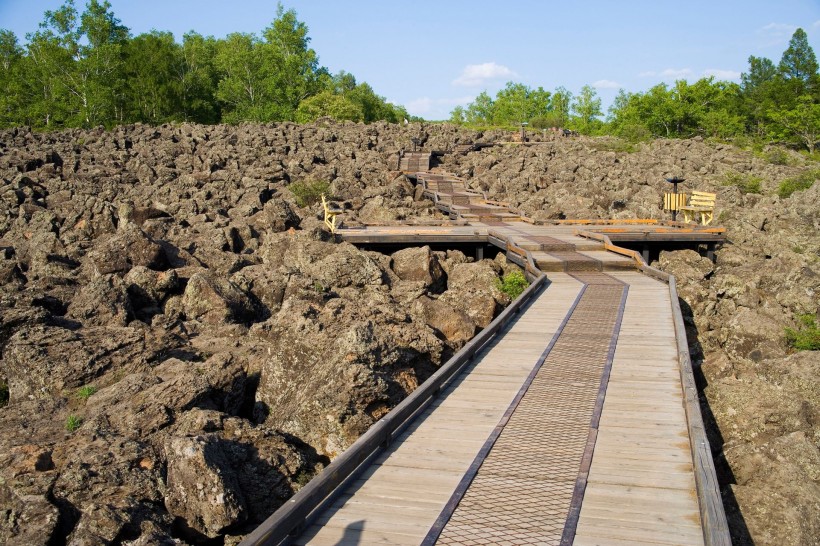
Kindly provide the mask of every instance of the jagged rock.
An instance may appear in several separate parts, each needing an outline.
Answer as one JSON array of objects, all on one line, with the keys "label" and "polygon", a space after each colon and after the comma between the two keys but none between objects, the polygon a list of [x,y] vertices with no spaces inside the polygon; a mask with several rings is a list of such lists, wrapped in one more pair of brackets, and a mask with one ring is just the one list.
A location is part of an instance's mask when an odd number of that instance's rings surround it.
[{"label": "jagged rock", "polygon": [[[418,281],[404,280],[391,269],[391,258],[332,243],[314,207],[295,212],[286,187],[293,180],[325,180],[345,206],[344,223],[443,220],[442,216],[396,168],[397,150],[407,149],[409,130],[423,149],[447,150],[463,143],[509,141],[507,131],[476,132],[446,124],[402,125],[322,122],[315,125],[279,124],[224,126],[182,124],[38,133],[23,129],[1,131],[0,248],[0,379],[8,380],[11,401],[0,413],[0,475],[0,542],[29,544],[128,541],[135,545],[204,538],[164,509],[164,445],[173,437],[211,436],[231,461],[248,519],[230,532],[245,533],[314,470],[308,456],[312,448],[333,457],[423,380],[462,342],[442,341],[413,309],[434,301],[481,326],[508,301],[492,287],[493,278],[515,267],[498,256],[495,267],[461,268],[470,259],[456,251],[430,253],[443,270],[437,283],[434,267]],[[700,362],[708,386],[704,397],[726,441],[723,453],[738,484],[726,487],[725,498],[735,497],[753,540],[760,543],[810,543],[816,535],[816,393],[815,353],[792,355],[782,334],[802,314],[817,314],[820,277],[816,252],[820,230],[820,183],[783,200],[774,195],[781,181],[816,169],[803,155],[791,154],[789,165],[771,164],[763,156],[703,139],[653,141],[618,150],[618,140],[582,137],[541,139],[536,146],[492,148],[440,157],[441,169],[466,177],[470,186],[536,219],[589,218],[670,218],[660,207],[669,172],[687,178],[684,188],[718,193],[715,222],[729,228],[715,265],[687,250],[667,254],[657,264],[676,274],[694,362]],[[123,313],[108,310],[103,291],[93,292],[101,308],[91,306],[89,281],[109,275],[124,278],[136,320],[121,328]],[[760,177],[761,195],[746,194],[724,182],[736,174]],[[182,295],[192,280],[205,286],[203,303]],[[81,429],[69,435],[64,422],[70,414],[84,419]],[[208,413],[207,423],[198,429],[187,417]],[[294,435],[314,448],[277,436],[276,428]],[[100,389],[86,400],[76,394],[84,385]],[[21,445],[38,446],[21,456]]]},{"label": "jagged rock", "polygon": [[157,272],[144,266],[135,266],[127,273],[124,279],[129,300],[136,313],[144,317],[162,312],[161,307],[165,300],[180,287],[179,276],[175,270]]},{"label": "jagged rock", "polygon": [[466,313],[440,300],[422,296],[414,304],[413,311],[429,326],[438,332],[444,339],[460,346],[473,337],[477,326]]},{"label": "jagged rock", "polygon": [[272,271],[267,265],[253,265],[242,269],[231,277],[231,282],[247,293],[251,294],[265,306],[269,315],[278,311],[283,303],[288,282],[287,277],[276,271]]},{"label": "jagged rock", "polygon": [[165,452],[168,460],[167,471],[167,493],[165,497],[165,506],[171,514],[183,518],[189,526],[211,538],[219,536],[225,528],[243,521],[247,518],[247,507],[230,459],[218,437],[211,435],[201,435],[192,437],[173,437],[165,444]]},{"label": "jagged rock", "polygon": [[273,198],[264,204],[264,208],[262,212],[257,215],[257,219],[253,223],[260,229],[264,229],[276,232],[280,232],[299,227],[301,220],[297,214],[293,211],[288,202],[278,198]]},{"label": "jagged rock", "polygon": [[127,286],[123,279],[115,275],[104,275],[95,278],[85,285],[68,307],[67,315],[80,321],[87,326],[126,326],[133,317],[133,311],[127,291]]},{"label": "jagged rock", "polygon": [[156,270],[162,270],[168,268],[168,260],[161,245],[155,242],[140,229],[133,224],[129,223],[119,232],[99,247],[88,254],[87,260],[92,273],[96,275],[103,275],[115,273],[125,273],[135,266],[143,266]]},{"label": "jagged rock", "polygon": [[186,413],[176,427],[176,434],[189,436],[210,435],[219,441],[221,449],[228,458],[235,475],[241,495],[246,501],[246,512],[249,523],[259,524],[293,494],[294,488],[292,480],[299,475],[312,474],[317,460],[302,453],[281,434],[263,425],[253,425],[242,419],[230,417],[216,411],[196,409]]},{"label": "jagged rock", "polygon": [[260,382],[257,391],[257,419],[264,420],[268,425],[295,435],[312,445],[318,452],[333,457],[347,447],[377,419],[428,375],[441,360],[442,344],[429,329],[409,321],[406,314],[368,299],[352,300],[334,297],[323,305],[293,298],[286,301],[279,312],[267,321],[251,328],[251,335],[270,343],[270,355],[262,364]]},{"label": "jagged rock", "polygon": [[429,246],[422,247],[410,247],[396,252],[391,255],[392,261],[392,269],[401,280],[406,281],[420,281],[425,283],[425,286],[431,286],[441,283],[445,275],[443,270],[436,255],[432,253]]},{"label": "jagged rock", "polygon": [[226,279],[207,273],[195,273],[188,282],[182,297],[182,309],[188,319],[201,321],[212,324],[220,324],[228,322],[250,322],[256,317],[257,311],[253,303],[245,292],[241,290],[234,284]]},{"label": "jagged rock", "polygon": [[158,345],[147,350],[146,343],[151,341],[133,328],[89,327],[76,331],[45,325],[23,326],[10,338],[3,354],[2,369],[8,381],[10,404],[29,398],[57,396],[65,389],[75,389],[91,382],[109,369],[127,370],[137,367],[162,347]]}]

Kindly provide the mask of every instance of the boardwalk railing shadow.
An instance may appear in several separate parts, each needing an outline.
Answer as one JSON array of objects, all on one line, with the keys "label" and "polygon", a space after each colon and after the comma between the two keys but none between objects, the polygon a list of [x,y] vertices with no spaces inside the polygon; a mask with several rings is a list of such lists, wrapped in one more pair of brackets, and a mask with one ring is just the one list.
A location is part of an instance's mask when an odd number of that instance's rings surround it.
[{"label": "boardwalk railing shadow", "polygon": [[693,364],[693,374],[700,394],[699,401],[702,415],[715,466],[722,499],[733,544],[737,546],[752,546],[754,543],[731,487],[732,484],[737,484],[736,479],[729,465],[723,452],[724,439],[707,399],[703,393],[708,384],[701,367],[704,357],[704,352],[699,340],[699,332],[695,323],[692,309],[683,299],[679,298],[679,303],[686,325],[686,329],[690,352]]}]

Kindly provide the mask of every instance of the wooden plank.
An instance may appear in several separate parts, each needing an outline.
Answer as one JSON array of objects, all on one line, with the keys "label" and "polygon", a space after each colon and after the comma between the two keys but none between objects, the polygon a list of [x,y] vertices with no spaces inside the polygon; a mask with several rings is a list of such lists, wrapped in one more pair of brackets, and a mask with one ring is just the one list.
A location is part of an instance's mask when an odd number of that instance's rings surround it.
[{"label": "wooden plank", "polygon": [[681,546],[696,545],[703,545],[702,531],[699,527],[677,526],[659,526],[655,528],[649,527],[640,522],[605,520],[590,517],[586,517],[579,527],[577,535],[597,537],[609,540],[613,539],[652,542],[663,544],[672,544]]}]

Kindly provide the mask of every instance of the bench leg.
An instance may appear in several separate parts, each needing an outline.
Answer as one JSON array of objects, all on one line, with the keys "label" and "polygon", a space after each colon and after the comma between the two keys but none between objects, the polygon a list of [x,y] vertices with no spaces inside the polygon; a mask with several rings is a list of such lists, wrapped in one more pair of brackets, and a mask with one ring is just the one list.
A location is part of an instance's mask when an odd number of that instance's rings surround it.
[{"label": "bench leg", "polygon": [[713,211],[703,211],[699,214],[701,214],[701,224],[704,225],[710,225],[713,220]]}]

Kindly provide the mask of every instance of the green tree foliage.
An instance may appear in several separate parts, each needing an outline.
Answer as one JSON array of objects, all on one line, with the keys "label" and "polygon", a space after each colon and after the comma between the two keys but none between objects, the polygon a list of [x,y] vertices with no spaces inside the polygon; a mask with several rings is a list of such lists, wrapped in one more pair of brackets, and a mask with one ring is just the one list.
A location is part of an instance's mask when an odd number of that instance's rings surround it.
[{"label": "green tree foliage", "polygon": [[57,97],[62,99],[64,123],[68,125],[93,126],[122,120],[123,101],[123,63],[122,48],[128,38],[129,31],[112,13],[109,1],[89,0],[85,11],[79,17],[72,0],[68,0],[58,11],[46,11],[44,23],[31,41],[44,43],[41,51],[43,58],[44,79],[49,79]]},{"label": "green tree foliage", "polygon": [[177,64],[175,77],[179,86],[181,112],[178,119],[185,121],[195,121],[203,123],[217,123],[221,118],[221,111],[219,105],[214,99],[218,85],[218,76],[215,64],[217,41],[212,37],[204,37],[194,31],[184,34],[182,46],[179,52],[180,58]]},{"label": "green tree foliage", "polygon": [[13,123],[18,112],[22,110],[25,100],[25,90],[22,84],[24,77],[24,66],[25,60],[22,48],[18,45],[17,38],[10,30],[0,30],[0,89],[5,90],[0,95],[0,125],[7,125]]},{"label": "green tree foliage", "polygon": [[785,81],[789,89],[794,97],[816,94],[818,90],[818,63],[814,52],[808,43],[807,35],[803,29],[797,29],[791,39],[788,47],[784,53],[778,66],[778,72]]},{"label": "green tree foliage", "polygon": [[494,117],[494,101],[485,90],[478,95],[474,101],[468,105],[466,112],[466,120],[468,124],[479,125],[492,124]]},{"label": "green tree foliage", "polygon": [[244,121],[270,121],[273,116],[273,105],[271,99],[267,94],[266,76],[264,68],[260,40],[251,34],[231,33],[225,40],[218,43],[215,59],[215,66],[220,74],[216,95],[223,108],[223,120],[229,123]]},{"label": "green tree foliage", "polygon": [[125,68],[125,76],[129,84],[126,92],[127,118],[148,123],[161,123],[175,119],[182,108],[181,82],[177,78],[181,61],[181,47],[175,43],[172,33],[152,31],[151,33],[140,35],[129,41],[124,48]]},{"label": "green tree foliage", "polygon": [[529,122],[534,118],[544,116],[549,113],[550,105],[550,93],[542,88],[532,89],[525,85],[508,82],[503,90],[499,91],[494,102],[493,115],[493,122],[497,125],[518,125],[522,122]]},{"label": "green tree foliage", "polygon": [[621,89],[609,109],[606,121],[602,120],[601,102],[592,86],[584,86],[576,96],[561,86],[551,94],[540,88],[534,91],[524,85],[511,82],[493,98],[485,90],[466,108],[458,107],[452,111],[450,122],[481,126],[491,125],[509,127],[527,120],[535,128],[569,127],[588,134],[611,134],[632,142],[655,138],[683,138],[699,136],[729,139],[748,135],[757,140],[795,145],[814,153],[820,134],[820,76],[817,59],[803,30],[799,28],[794,34],[778,65],[766,58],[750,56],[748,71],[742,74],[740,84],[708,78],[703,78],[692,83],[680,79],[672,85],[658,84],[643,92],[629,93]]},{"label": "green tree foliage", "polygon": [[314,121],[321,117],[328,116],[338,120],[362,121],[365,117],[361,106],[343,95],[335,94],[330,91],[324,91],[302,101],[296,111],[296,121],[300,123],[306,123]]},{"label": "green tree foliage", "polygon": [[310,120],[325,114],[340,119],[370,122],[380,120],[396,122],[409,118],[405,108],[388,103],[367,84],[344,72],[333,78],[319,63],[318,55],[309,45],[308,27],[293,12],[279,5],[272,23],[259,35],[235,33],[219,40],[192,32],[185,34],[179,44],[169,32],[154,31],[133,37],[114,15],[107,0],[88,0],[81,14],[75,7],[74,0],[67,0],[59,9],[46,12],[38,30],[27,35],[26,48],[21,48],[14,33],[0,29],[0,81],[5,92],[0,96],[0,126],[29,125],[39,128],[111,125],[130,122],[160,123],[177,121],[220,122]]},{"label": "green tree foliage", "polygon": [[597,92],[590,85],[585,85],[581,90],[572,103],[573,122],[578,131],[587,134],[591,134],[601,127],[601,123],[600,117],[603,113],[601,107],[601,99],[597,97]]}]

